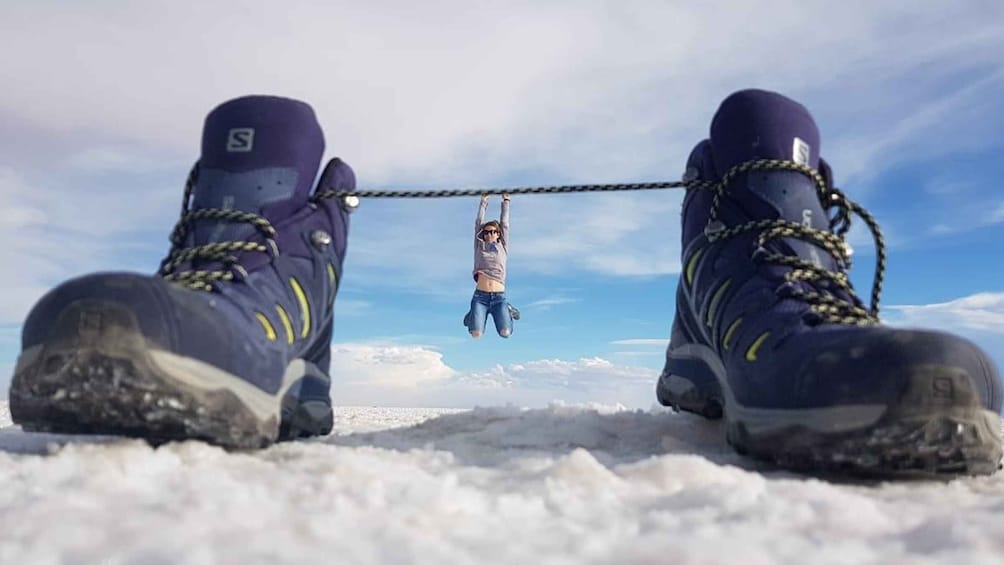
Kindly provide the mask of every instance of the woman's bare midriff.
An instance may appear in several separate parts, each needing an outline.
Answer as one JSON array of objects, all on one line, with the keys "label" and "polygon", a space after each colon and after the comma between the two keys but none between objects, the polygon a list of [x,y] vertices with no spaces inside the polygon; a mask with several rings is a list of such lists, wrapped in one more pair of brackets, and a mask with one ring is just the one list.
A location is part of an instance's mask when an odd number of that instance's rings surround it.
[{"label": "woman's bare midriff", "polygon": [[482,273],[479,272],[476,289],[485,292],[504,292],[505,288],[504,283],[488,277]]}]

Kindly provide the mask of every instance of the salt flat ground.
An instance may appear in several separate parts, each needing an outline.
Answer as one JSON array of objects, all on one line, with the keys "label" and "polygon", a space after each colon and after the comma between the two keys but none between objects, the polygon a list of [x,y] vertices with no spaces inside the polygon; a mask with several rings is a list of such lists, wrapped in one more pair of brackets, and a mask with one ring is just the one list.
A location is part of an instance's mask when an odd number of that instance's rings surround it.
[{"label": "salt flat ground", "polygon": [[660,409],[633,412],[619,407],[553,405],[543,410],[497,407],[467,410],[337,407],[336,431],[326,438],[282,444],[261,451],[232,453],[197,442],[174,443],[155,448],[137,440],[24,433],[11,423],[5,403],[0,408],[0,563],[206,564],[211,563],[509,563],[522,565],[539,563],[810,564],[908,563],[913,564],[999,564],[1004,561],[1004,474],[942,482],[833,482],[779,471],[734,454],[723,442],[719,424]]}]

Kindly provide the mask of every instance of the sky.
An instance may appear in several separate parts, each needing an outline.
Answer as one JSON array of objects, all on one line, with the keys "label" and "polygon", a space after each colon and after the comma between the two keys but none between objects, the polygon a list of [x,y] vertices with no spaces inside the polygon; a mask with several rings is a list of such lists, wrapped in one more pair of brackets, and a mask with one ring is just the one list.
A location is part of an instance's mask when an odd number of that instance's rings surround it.
[{"label": "sky", "polygon": [[160,564],[332,563],[359,564],[581,564],[776,565],[827,564],[997,565],[1004,553],[1004,475],[940,481],[883,482],[824,480],[778,471],[736,454],[721,441],[722,424],[668,411],[554,405],[548,408],[487,407],[469,410],[340,406],[335,432],[328,437],[279,444],[263,450],[235,454],[192,440],[152,448],[140,440],[26,433],[11,425],[0,403],[0,562],[16,564],[83,563]]},{"label": "sky", "polygon": [[[679,180],[690,149],[701,140],[720,101],[734,90],[753,87],[781,92],[807,106],[823,134],[821,153],[834,168],[836,184],[875,215],[887,238],[889,256],[881,312],[887,323],[938,328],[971,337],[1004,366],[1004,286],[996,275],[1004,257],[1004,161],[1004,109],[1004,3],[977,0],[948,3],[726,1],[382,2],[0,2],[0,233],[0,386],[6,386],[19,350],[20,324],[41,293],[69,277],[100,270],[153,271],[167,250],[167,236],[178,218],[184,180],[198,153],[203,118],[218,103],[247,94],[272,94],[302,99],[314,107],[327,139],[326,158],[338,156],[355,168],[361,188],[418,189]],[[507,290],[522,316],[509,340],[490,334],[472,341],[461,324],[471,296],[471,232],[477,198],[426,201],[364,200],[354,216],[336,313],[332,376],[335,403],[392,406],[544,405],[555,400],[649,408],[667,344],[680,265],[680,191],[514,197]],[[866,232],[856,229],[854,282],[865,297],[870,286],[875,253]]]}]

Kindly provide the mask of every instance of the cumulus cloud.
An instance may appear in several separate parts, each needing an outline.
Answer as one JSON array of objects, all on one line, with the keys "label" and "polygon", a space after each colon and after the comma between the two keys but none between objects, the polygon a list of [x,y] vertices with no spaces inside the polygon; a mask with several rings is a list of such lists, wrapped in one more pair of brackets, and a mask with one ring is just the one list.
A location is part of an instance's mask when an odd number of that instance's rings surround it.
[{"label": "cumulus cloud", "polygon": [[406,388],[447,380],[455,375],[455,371],[443,363],[441,353],[421,346],[399,345],[343,344],[332,346],[332,379],[349,384],[362,383],[394,388]]},{"label": "cumulus cloud", "polygon": [[606,386],[615,382],[621,383],[649,379],[651,370],[616,365],[599,357],[569,361],[550,359],[514,364],[505,367],[498,365],[492,370],[461,375],[457,381],[481,384],[485,386],[506,388],[520,386],[535,388],[559,388],[588,389],[598,386]]},{"label": "cumulus cloud", "polygon": [[554,402],[617,404],[644,408],[650,406],[654,400],[652,389],[656,375],[651,369],[619,365],[598,357],[580,359],[573,361],[549,359],[495,366],[486,370],[458,371],[445,363],[442,354],[428,347],[409,345],[352,343],[333,346],[332,351],[332,395],[336,403],[366,405],[467,407],[478,405],[516,404],[539,407]]},{"label": "cumulus cloud", "polygon": [[886,307],[887,310],[893,310],[898,314],[893,318],[897,323],[935,327],[948,330],[952,329],[980,331],[1004,335],[1004,292],[983,292],[942,303],[923,305],[895,305]]}]

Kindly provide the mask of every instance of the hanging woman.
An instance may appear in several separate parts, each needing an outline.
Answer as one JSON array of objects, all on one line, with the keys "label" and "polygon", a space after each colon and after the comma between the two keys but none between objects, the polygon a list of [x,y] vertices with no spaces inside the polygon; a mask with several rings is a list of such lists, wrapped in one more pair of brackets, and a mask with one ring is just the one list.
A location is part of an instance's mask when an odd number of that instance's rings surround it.
[{"label": "hanging woman", "polygon": [[505,287],[509,237],[510,232],[509,225],[510,194],[502,194],[500,219],[484,222],[489,196],[482,193],[475,223],[474,256],[473,276],[476,284],[469,311],[463,320],[472,338],[478,338],[484,332],[488,315],[492,316],[498,335],[506,339],[513,333],[513,320],[519,320],[519,311],[510,305],[506,297]]}]

